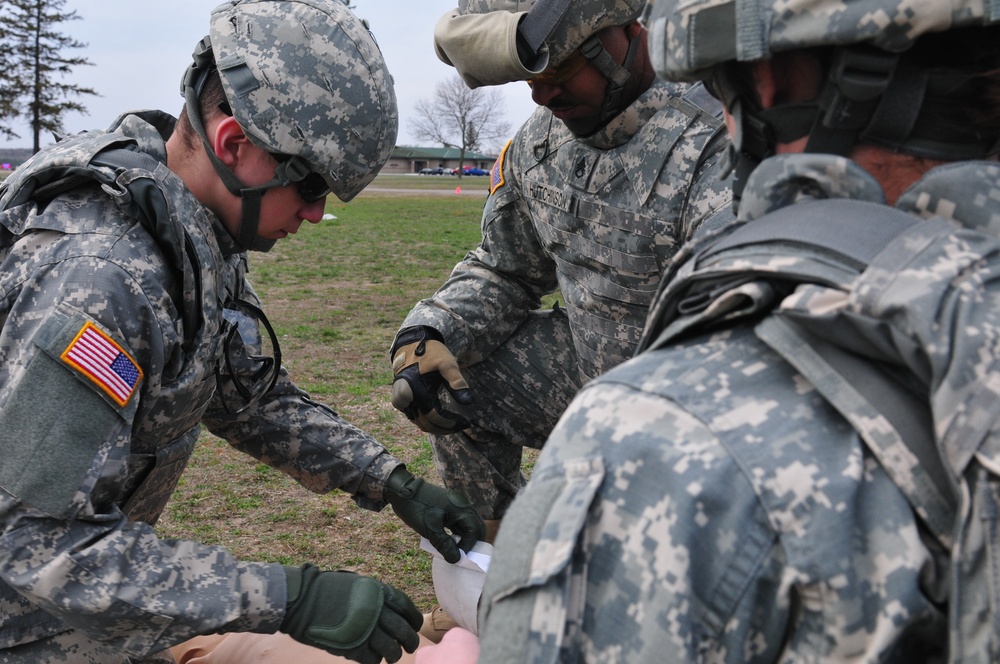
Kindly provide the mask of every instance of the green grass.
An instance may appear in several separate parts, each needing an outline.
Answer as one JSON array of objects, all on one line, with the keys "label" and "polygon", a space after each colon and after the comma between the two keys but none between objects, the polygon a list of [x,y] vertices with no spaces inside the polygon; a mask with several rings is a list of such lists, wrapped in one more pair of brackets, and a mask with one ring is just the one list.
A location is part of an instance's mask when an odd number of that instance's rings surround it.
[{"label": "green grass", "polygon": [[[299,234],[278,243],[269,254],[252,254],[250,277],[278,334],[285,364],[298,384],[350,422],[373,435],[418,474],[438,482],[426,437],[390,406],[389,395],[392,377],[386,351],[397,328],[416,300],[431,294],[447,277],[453,267],[480,239],[479,221],[484,197],[473,195],[402,195],[365,192],[349,204],[329,203],[326,210],[337,218],[301,228]],[[390,507],[378,514],[359,509],[346,494],[314,495],[277,471],[235,451],[219,440],[205,433],[157,529],[162,537],[191,539],[224,546],[241,558],[298,565],[308,561],[331,569],[349,569],[374,576],[406,591],[423,610],[434,604],[429,555],[419,549],[419,537],[396,518]],[[378,178],[374,186],[396,188],[425,178],[393,177],[391,183]],[[487,178],[462,178],[464,182]]]}]

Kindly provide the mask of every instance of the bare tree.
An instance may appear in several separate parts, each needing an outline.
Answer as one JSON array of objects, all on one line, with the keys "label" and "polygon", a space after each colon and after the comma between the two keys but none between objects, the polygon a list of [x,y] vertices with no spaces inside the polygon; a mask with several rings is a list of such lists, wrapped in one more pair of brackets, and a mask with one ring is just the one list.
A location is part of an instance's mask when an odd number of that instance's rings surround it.
[{"label": "bare tree", "polygon": [[506,116],[506,107],[499,90],[482,88],[470,89],[457,74],[446,81],[438,84],[431,100],[419,100],[415,106],[416,116],[411,123],[413,133],[416,138],[459,149],[461,165],[467,152],[481,150],[510,134],[510,124],[502,119]]},{"label": "bare tree", "polygon": [[65,113],[71,111],[86,113],[85,107],[73,98],[82,95],[97,95],[94,90],[57,80],[71,73],[75,66],[92,64],[85,58],[64,56],[64,50],[84,48],[85,44],[55,30],[57,24],[80,18],[75,11],[63,12],[65,0],[5,0],[4,12],[0,16],[0,30],[7,35],[10,52],[7,65],[19,74],[16,80],[8,81],[12,86],[13,103],[18,105],[19,111],[28,115],[33,136],[33,149],[37,152],[40,147],[40,135],[43,130],[57,132],[62,130],[62,120]]}]

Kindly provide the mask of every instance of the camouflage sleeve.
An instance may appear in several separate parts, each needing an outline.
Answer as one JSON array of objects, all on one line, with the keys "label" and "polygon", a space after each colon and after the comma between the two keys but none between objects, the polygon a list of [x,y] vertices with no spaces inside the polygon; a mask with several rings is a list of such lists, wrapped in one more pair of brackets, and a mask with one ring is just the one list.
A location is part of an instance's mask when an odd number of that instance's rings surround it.
[{"label": "camouflage sleeve", "polygon": [[480,605],[481,663],[575,660],[588,653],[587,661],[699,662],[725,629],[726,644],[753,643],[763,651],[753,656],[738,646],[731,658],[717,661],[771,662],[787,628],[788,606],[776,600],[781,580],[782,552],[751,488],[715,437],[696,418],[660,398],[617,385],[584,388],[548,440],[527,488],[519,495],[505,517]]},{"label": "camouflage sleeve", "polygon": [[[222,394],[216,393],[202,421],[212,433],[226,440],[235,448],[285,473],[311,491],[324,493],[339,489],[353,495],[355,502],[364,508],[377,511],[385,506],[382,494],[385,481],[400,462],[370,435],[342,419],[329,407],[316,401],[294,384],[283,366],[275,386],[245,412],[235,415],[228,413],[221,397],[229,394],[232,401],[239,401],[228,375],[222,382]],[[230,339],[227,366],[244,375],[253,373],[258,364],[248,358],[260,353],[259,342],[262,332],[260,322],[244,318],[241,333]],[[240,297],[260,307],[261,302],[250,282],[243,279]]]},{"label": "camouflage sleeve", "polygon": [[540,303],[540,297],[557,290],[555,264],[541,245],[526,205],[520,194],[519,170],[522,130],[503,150],[493,168],[491,190],[483,211],[481,243],[456,266],[448,279],[433,296],[420,301],[406,317],[400,329],[416,325],[430,326],[441,332],[448,347],[463,364],[475,362],[488,355],[508,337]]},{"label": "camouflage sleeve", "polygon": [[[0,612],[5,627],[22,615],[29,635],[39,621],[39,608],[56,621],[139,656],[198,634],[220,630],[275,629],[283,616],[285,585],[280,566],[238,561],[223,550],[187,541],[161,541],[149,525],[128,520],[116,503],[129,490],[124,484],[142,398],[159,381],[165,355],[161,335],[172,328],[166,302],[151,301],[133,275],[90,253],[40,267],[29,256],[43,251],[41,234],[24,251],[24,260],[5,261],[5,288],[16,282],[24,287],[7,291],[9,308],[2,329],[4,363],[0,370],[0,410],[4,455],[0,494]],[[113,365],[99,366],[77,354],[85,343],[94,343],[117,356]]]},{"label": "camouflage sleeve", "polygon": [[370,435],[345,421],[329,407],[313,400],[290,380],[286,371],[282,369],[277,383],[271,391],[248,411],[235,416],[227,414],[216,397],[203,421],[212,433],[228,441],[237,449],[287,474],[309,490],[319,493],[340,489],[353,495],[355,502],[364,508],[377,511],[386,506],[381,496],[385,481],[400,462]]},{"label": "camouflage sleeve", "polygon": [[682,217],[682,241],[689,241],[696,235],[725,227],[734,221],[736,216],[728,177],[723,177],[727,167],[725,149],[728,143],[724,129],[720,129],[703,151],[685,201]]},{"label": "camouflage sleeve", "polygon": [[934,548],[906,499],[864,447],[854,430],[792,369],[762,345],[750,328],[738,328],[638,356],[581,389],[546,443],[530,481],[505,516],[480,604],[481,662],[595,661],[769,663],[780,661],[885,661],[890,653],[908,662],[937,651],[946,635],[946,617],[936,599],[946,592],[945,551]]},{"label": "camouflage sleeve", "polygon": [[276,632],[284,615],[285,579],[281,565],[239,561],[222,548],[184,540],[162,541],[147,524],[129,521],[115,509],[65,519],[51,518],[0,489],[0,522],[4,523],[0,544],[0,579],[19,595],[13,599],[0,589],[0,608],[6,616],[14,614],[22,597],[68,626],[82,631],[90,637],[117,646],[125,653],[138,658],[200,634],[234,631]]}]

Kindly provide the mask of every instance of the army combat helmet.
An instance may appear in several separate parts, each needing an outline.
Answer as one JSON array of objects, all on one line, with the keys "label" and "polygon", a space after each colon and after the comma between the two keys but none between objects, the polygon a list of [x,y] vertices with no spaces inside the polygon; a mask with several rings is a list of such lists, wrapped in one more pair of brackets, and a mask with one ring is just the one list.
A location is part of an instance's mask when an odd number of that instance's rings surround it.
[{"label": "army combat helmet", "polygon": [[[392,81],[380,51],[366,25],[339,0],[231,0],[212,11],[209,35],[199,43],[180,87],[190,121],[203,142],[216,171],[231,193],[242,198],[242,217],[236,241],[241,248],[268,251],[274,242],[257,236],[261,198],[268,189],[299,183],[304,197],[315,199],[332,192],[342,201],[349,201],[371,182],[388,159],[395,144],[398,127],[398,113]],[[279,162],[272,180],[259,187],[246,187],[216,156],[207,141],[198,99],[213,68],[219,72],[228,108],[250,141],[275,156]]]},{"label": "army combat helmet", "polygon": [[641,15],[645,0],[464,0],[459,0],[457,8],[441,18],[435,30],[435,48],[440,59],[456,68],[463,79],[472,88],[487,85],[497,85],[520,80],[545,80],[546,73],[573,65],[569,61],[590,62],[609,82],[601,118],[601,124],[618,114],[631,100],[623,99],[623,93],[630,76],[629,69],[640,45],[638,38],[633,39],[623,64],[615,63],[596,35],[605,28],[630,24]]},{"label": "army combat helmet", "polygon": [[[773,153],[775,144],[810,136],[805,151],[846,155],[857,141],[861,140],[925,158],[948,160],[978,159],[1000,152],[1000,135],[974,127],[942,127],[927,109],[948,115],[948,109],[965,104],[970,90],[955,81],[954,72],[914,63],[904,55],[921,36],[958,29],[1000,24],[1000,4],[990,0],[955,0],[912,3],[907,0],[801,0],[791,4],[777,0],[651,0],[642,19],[647,28],[651,61],[657,74],[669,80],[706,80],[724,100],[737,125],[733,148],[737,191],[757,162]],[[827,79],[816,101],[761,110],[744,77],[740,82],[734,63],[769,58],[780,52],[822,47],[828,52]]]}]

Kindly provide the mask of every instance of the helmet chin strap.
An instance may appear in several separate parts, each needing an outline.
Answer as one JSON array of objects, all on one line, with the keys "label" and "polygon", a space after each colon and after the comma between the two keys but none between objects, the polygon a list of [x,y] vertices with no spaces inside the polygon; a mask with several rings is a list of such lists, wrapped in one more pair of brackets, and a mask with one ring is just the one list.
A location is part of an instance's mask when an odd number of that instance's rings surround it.
[{"label": "helmet chin strap", "polygon": [[194,62],[187,71],[181,85],[185,101],[185,108],[192,127],[200,139],[213,167],[230,193],[241,199],[241,218],[234,241],[241,250],[270,251],[276,240],[268,240],[258,236],[262,198],[266,191],[272,188],[286,186],[293,181],[287,177],[290,162],[278,165],[275,171],[275,177],[265,184],[249,188],[218,158],[208,139],[200,109],[199,99],[209,72],[214,65],[209,37],[204,37],[193,54]]},{"label": "helmet chin strap", "polygon": [[898,55],[867,46],[849,46],[835,50],[824,87],[815,100],[761,109],[754,92],[725,74],[716,78],[722,97],[728,100],[737,130],[732,140],[728,158],[733,177],[734,200],[738,201],[749,173],[764,159],[774,154],[777,144],[788,143],[808,136],[804,152],[848,155],[858,142],[871,143],[893,151],[944,161],[982,159],[1000,151],[1000,133],[967,126],[946,125],[934,119],[951,115],[948,110],[969,105],[974,98],[970,86],[947,72],[935,73],[922,70],[910,65]]},{"label": "helmet chin strap", "polygon": [[568,128],[577,136],[589,136],[604,126],[626,108],[634,99],[627,92],[627,84],[633,79],[631,69],[642,41],[638,35],[630,40],[628,50],[622,64],[617,64],[596,35],[591,35],[581,46],[579,50],[587,59],[609,82],[600,114],[595,117],[564,121]]}]

